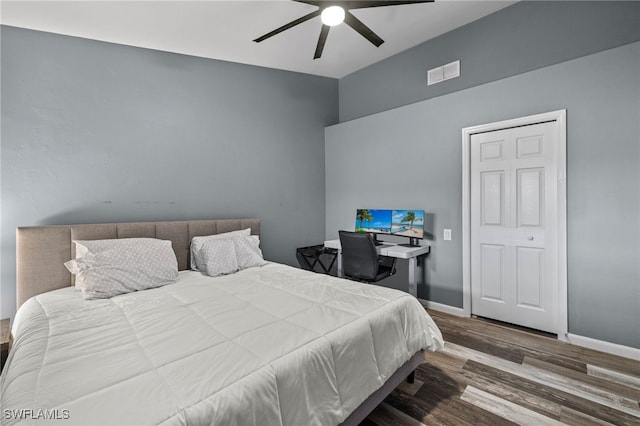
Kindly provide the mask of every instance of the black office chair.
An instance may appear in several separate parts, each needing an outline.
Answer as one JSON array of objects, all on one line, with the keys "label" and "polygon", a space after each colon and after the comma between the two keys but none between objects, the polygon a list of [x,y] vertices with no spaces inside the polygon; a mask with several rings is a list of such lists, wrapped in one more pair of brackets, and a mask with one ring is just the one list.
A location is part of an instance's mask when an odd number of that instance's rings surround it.
[{"label": "black office chair", "polygon": [[377,282],[394,274],[395,270],[396,258],[378,255],[373,237],[370,233],[352,232],[340,230],[339,235],[342,252],[342,263],[343,275],[354,280],[364,282]]}]

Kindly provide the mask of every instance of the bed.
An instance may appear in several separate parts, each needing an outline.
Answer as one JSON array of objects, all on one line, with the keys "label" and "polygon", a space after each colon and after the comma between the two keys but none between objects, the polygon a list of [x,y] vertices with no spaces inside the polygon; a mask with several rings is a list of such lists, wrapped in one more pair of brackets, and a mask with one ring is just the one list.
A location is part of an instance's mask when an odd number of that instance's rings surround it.
[{"label": "bed", "polygon": [[[424,360],[425,351],[442,347],[441,333],[416,299],[401,291],[357,283],[271,262],[224,276],[210,277],[191,269],[190,244],[194,237],[219,234],[250,228],[251,235],[260,236],[259,219],[226,219],[218,220],[29,227],[17,229],[17,300],[19,308],[12,328],[13,342],[0,382],[2,425],[42,423],[72,424],[147,425],[356,425]],[[97,300],[84,300],[74,285],[74,277],[63,264],[76,256],[74,240],[100,240],[124,238],[154,238],[170,241],[179,271],[176,283]]]}]

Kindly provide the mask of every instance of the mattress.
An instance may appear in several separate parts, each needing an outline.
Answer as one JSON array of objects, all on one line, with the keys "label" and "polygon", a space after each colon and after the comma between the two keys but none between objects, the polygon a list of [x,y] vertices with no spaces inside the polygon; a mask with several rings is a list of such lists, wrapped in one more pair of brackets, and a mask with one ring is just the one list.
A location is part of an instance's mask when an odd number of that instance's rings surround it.
[{"label": "mattress", "polygon": [[442,348],[441,332],[416,299],[406,293],[374,285],[362,284],[273,263],[261,267],[247,269],[228,276],[212,278],[193,271],[182,271],[176,284],[99,300],[86,300],[72,287],[41,294],[28,300],[18,311],[13,326],[14,344],[0,380],[2,425],[48,423],[71,425],[338,425],[417,351]]}]

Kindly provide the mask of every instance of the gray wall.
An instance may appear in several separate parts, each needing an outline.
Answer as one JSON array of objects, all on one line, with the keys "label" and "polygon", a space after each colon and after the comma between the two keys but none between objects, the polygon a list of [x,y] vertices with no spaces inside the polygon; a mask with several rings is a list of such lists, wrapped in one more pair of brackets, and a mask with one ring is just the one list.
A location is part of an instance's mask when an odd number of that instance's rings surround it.
[{"label": "gray wall", "polygon": [[[566,108],[568,117],[567,163],[568,233],[568,292],[569,332],[640,349],[640,132],[640,42],[613,49],[330,127],[326,131],[326,220],[327,238],[337,238],[337,229],[353,229],[354,210],[359,207],[381,208],[400,207],[422,208],[433,214],[434,247],[428,259],[419,293],[419,297],[462,308],[461,181],[462,166],[461,128]],[[442,241],[442,228],[453,228],[453,241]],[[388,285],[397,287],[407,286],[401,277]]]},{"label": "gray wall", "polygon": [[[345,121],[446,94],[601,51],[640,40],[640,2],[588,1],[523,1],[380,62],[340,79],[340,121]],[[426,85],[426,70],[461,59],[461,77],[431,86]]]},{"label": "gray wall", "polygon": [[337,122],[338,80],[123,46],[2,26],[1,36],[2,136],[1,142],[2,276],[0,317],[12,316],[15,308],[15,227],[31,225],[237,217],[259,217],[262,221],[263,250],[267,259],[296,265],[295,248],[324,240],[324,127]]}]

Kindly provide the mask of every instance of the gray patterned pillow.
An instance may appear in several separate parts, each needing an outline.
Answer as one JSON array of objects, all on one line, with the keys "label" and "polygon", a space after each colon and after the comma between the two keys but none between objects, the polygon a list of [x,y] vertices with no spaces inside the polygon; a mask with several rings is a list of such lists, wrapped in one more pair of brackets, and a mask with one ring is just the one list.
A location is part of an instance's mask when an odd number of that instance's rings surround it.
[{"label": "gray patterned pillow", "polygon": [[212,240],[226,239],[230,238],[234,238],[242,236],[249,236],[251,233],[251,228],[246,228],[246,229],[205,236],[201,236],[192,238],[190,250],[190,261],[191,269],[195,271],[199,270],[197,253],[201,251],[203,246],[205,242]]},{"label": "gray patterned pillow", "polygon": [[257,236],[244,235],[227,238],[209,239],[205,241],[197,252],[194,252],[195,260],[201,272],[212,277],[229,274],[251,267],[260,266],[266,264],[259,246],[259,240]]},{"label": "gray patterned pillow", "polygon": [[235,243],[234,245],[235,238],[229,238],[225,239],[212,239],[205,241],[196,256],[197,262],[201,272],[212,277],[229,274],[237,272],[239,268],[236,256]]},{"label": "gray patterned pillow", "polygon": [[254,236],[247,236],[234,239],[235,251],[239,269],[241,270],[252,267],[261,266],[267,263],[264,260],[262,252],[259,246],[259,239]]},{"label": "gray patterned pillow", "polygon": [[110,298],[117,295],[161,286],[175,282],[178,276],[178,267],[176,258],[169,241],[150,238],[125,238],[119,239],[85,241],[75,240],[77,256],[75,260],[68,261],[64,264],[70,272],[76,275],[76,287],[82,290],[84,299]]}]

